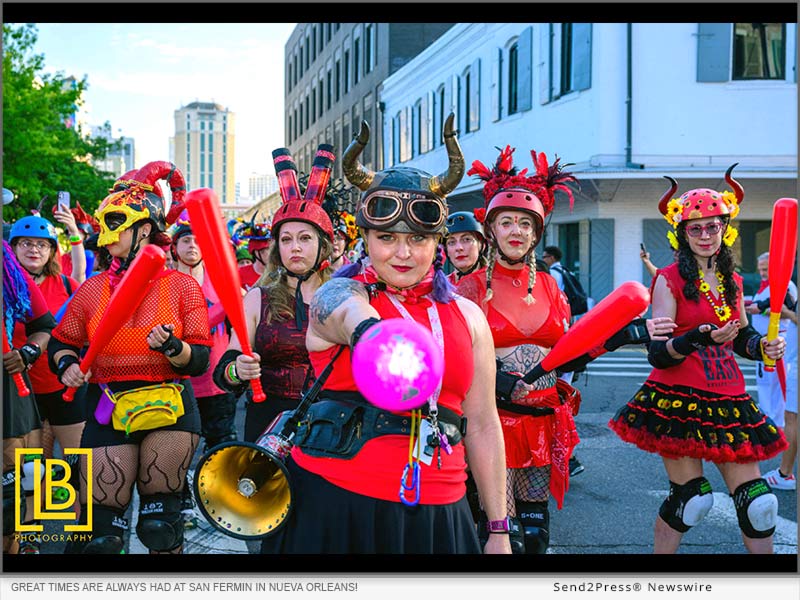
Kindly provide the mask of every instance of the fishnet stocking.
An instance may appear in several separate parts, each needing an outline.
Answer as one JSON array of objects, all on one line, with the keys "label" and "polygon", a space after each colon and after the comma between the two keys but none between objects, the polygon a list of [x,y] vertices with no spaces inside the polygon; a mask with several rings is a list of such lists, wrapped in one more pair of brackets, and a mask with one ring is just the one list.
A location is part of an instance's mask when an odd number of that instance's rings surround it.
[{"label": "fishnet stocking", "polygon": [[509,516],[516,516],[515,498],[527,502],[547,502],[549,498],[550,464],[542,467],[534,467],[519,469],[507,469],[507,483],[506,488],[507,508]]}]

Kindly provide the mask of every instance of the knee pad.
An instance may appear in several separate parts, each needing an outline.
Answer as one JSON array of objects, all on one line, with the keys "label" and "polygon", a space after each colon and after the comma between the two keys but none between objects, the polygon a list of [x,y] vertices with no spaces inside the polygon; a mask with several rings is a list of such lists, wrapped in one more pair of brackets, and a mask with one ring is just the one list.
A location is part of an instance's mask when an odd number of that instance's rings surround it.
[{"label": "knee pad", "polygon": [[518,517],[521,524],[524,537],[524,550],[525,554],[545,554],[549,544],[549,511],[547,502],[527,502],[517,501],[516,505]]},{"label": "knee pad", "polygon": [[32,496],[34,492],[34,488],[37,480],[40,481],[45,477],[45,468],[43,463],[41,460],[37,463],[32,460],[26,460],[23,465],[22,472],[22,476],[20,482],[21,487],[24,491],[25,496]]},{"label": "knee pad", "polygon": [[21,489],[18,495],[15,483],[15,474],[13,470],[2,473],[3,528],[2,535],[4,536],[11,535],[15,530],[15,514],[19,511],[20,518],[19,521],[24,522],[26,514],[26,504],[24,496]]},{"label": "knee pad", "polygon": [[701,476],[681,485],[670,482],[670,491],[668,496],[662,504],[659,510],[659,516],[674,530],[684,533],[703,519],[713,506],[713,495],[710,483],[706,478]]},{"label": "knee pad", "polygon": [[732,495],[737,514],[739,525],[743,533],[749,538],[765,538],[771,536],[774,532],[776,524],[778,511],[778,500],[767,483],[762,477],[745,483],[739,486]]},{"label": "knee pad", "polygon": [[182,545],[184,533],[183,517],[181,511],[181,493],[161,493],[141,497],[138,523],[136,527],[136,532],[140,540],[148,549],[159,552],[171,551]]},{"label": "knee pad", "polygon": [[[128,520],[124,518],[125,509],[92,504],[92,527],[91,534],[72,533],[71,538],[65,550],[65,554],[122,554],[124,547],[124,536],[129,527]],[[81,504],[81,521],[85,523],[88,512],[87,504]]]}]

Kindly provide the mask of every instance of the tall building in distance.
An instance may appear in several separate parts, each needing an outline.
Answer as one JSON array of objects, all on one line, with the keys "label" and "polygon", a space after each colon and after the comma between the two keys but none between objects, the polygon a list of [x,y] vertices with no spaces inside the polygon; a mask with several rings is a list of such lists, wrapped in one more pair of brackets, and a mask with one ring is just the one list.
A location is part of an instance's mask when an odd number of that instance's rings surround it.
[{"label": "tall building in distance", "polygon": [[232,205],[236,203],[235,187],[234,152],[235,130],[235,114],[217,103],[195,101],[175,111],[175,134],[170,145],[174,152],[174,163],[183,173],[189,190],[205,187],[213,189],[218,196],[222,205]]},{"label": "tall building in distance", "polygon": [[248,178],[248,195],[251,201],[259,202],[278,190],[278,181],[276,175],[258,173],[252,172]]},{"label": "tall building in distance", "polygon": [[117,177],[136,168],[135,157],[135,143],[134,138],[122,136],[114,138],[110,128],[105,126],[91,126],[90,131],[91,138],[104,138],[110,143],[119,143],[119,148],[110,149],[104,160],[92,160],[93,164],[99,169],[112,173]]}]

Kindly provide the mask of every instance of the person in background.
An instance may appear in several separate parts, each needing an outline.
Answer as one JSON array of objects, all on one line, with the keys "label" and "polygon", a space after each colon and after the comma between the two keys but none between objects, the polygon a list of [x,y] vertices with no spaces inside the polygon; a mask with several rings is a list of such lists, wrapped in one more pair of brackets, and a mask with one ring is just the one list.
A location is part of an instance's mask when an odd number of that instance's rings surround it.
[{"label": "person in background", "polygon": [[[561,263],[562,255],[560,248],[551,245],[545,247],[542,255],[542,259],[547,265],[549,269],[549,273],[557,283],[559,290],[564,291],[563,267]],[[574,452],[569,461],[570,476],[575,476],[583,472],[585,468]],[[569,384],[573,382],[574,372],[559,372],[559,378]]]},{"label": "person in background", "polygon": [[[195,237],[187,210],[183,210],[170,230],[172,241],[170,252],[175,263],[177,271],[187,274],[195,279],[203,292],[208,309],[209,325],[212,342],[209,359],[209,370],[190,379],[192,384],[200,415],[201,435],[205,442],[204,452],[219,444],[237,439],[235,420],[237,397],[230,392],[219,388],[213,381],[213,371],[228,346],[229,335],[225,325],[225,311],[213,286],[210,279],[206,274],[201,251]],[[191,529],[197,526],[197,517],[193,509],[192,489],[187,480],[183,488],[181,504],[185,528]]]},{"label": "person in background", "polygon": [[745,194],[741,185],[731,177],[732,165],[724,176],[734,193],[699,188],[673,199],[678,184],[670,177],[671,187],[662,197],[657,208],[673,228],[667,234],[673,248],[679,252],[678,261],[658,271],[651,290],[653,318],[672,317],[677,325],[671,340],[649,342],[648,359],[654,369],[637,393],[608,423],[612,430],[624,441],[661,456],[669,481],[669,494],[658,510],[654,530],[654,553],[676,553],[685,532],[700,522],[713,506],[714,497],[710,482],[703,475],[703,460],[716,464],[732,497],[744,544],[749,553],[771,553],[779,503],[767,482],[760,476],[759,463],[785,450],[788,445],[783,433],[746,392],[744,377],[733,353],[759,362],[766,355],[777,360],[784,355],[786,343],[781,336],[769,342],[749,324],[744,307],[741,276],[736,273],[732,246],[739,232],[730,224],[739,212]]},{"label": "person in background", "polygon": [[334,240],[333,251],[331,259],[331,269],[334,274],[340,268],[351,263],[347,256],[348,251],[352,249],[358,237],[358,230],[355,224],[355,217],[346,211],[333,211],[327,213],[330,215],[334,230]]},{"label": "person in background", "polygon": [[239,240],[247,240],[246,248],[252,259],[250,263],[239,267],[239,271],[241,282],[245,290],[252,288],[264,273],[267,265],[269,250],[271,244],[270,223],[266,222],[257,222],[255,213],[251,220],[237,228],[235,235]]},{"label": "person in background", "polygon": [[[22,469],[23,475],[18,487],[24,494],[18,498],[15,474],[17,465],[16,450],[26,448],[41,448],[41,420],[35,398],[22,396],[12,377],[20,374],[29,391],[32,383],[28,376],[28,368],[46,351],[55,321],[39,288],[17,260],[11,246],[3,240],[3,334],[9,343],[10,350],[3,354],[2,403],[3,458],[2,462],[3,514],[3,553],[39,553],[39,546],[35,541],[26,540],[21,543],[15,538],[15,513],[19,511],[21,523],[25,525],[41,524],[35,518],[33,490],[43,474],[33,471],[33,456],[28,455]],[[23,324],[24,336],[16,341],[10,339],[18,323]]]},{"label": "person in background", "polygon": [[[94,251],[87,246],[87,239],[91,236],[99,233],[100,227],[96,219],[84,211],[78,201],[75,206],[69,209],[72,219],[66,214],[67,209],[57,204],[53,209],[54,219],[66,227],[72,252],[62,255],[61,260],[62,271],[66,273],[73,273],[73,278],[82,283],[87,278],[91,276],[94,271],[96,255]],[[79,249],[84,254],[85,268],[84,274],[80,277],[75,276],[73,264],[73,255],[77,254]]]},{"label": "person in background", "polygon": [[448,259],[454,270],[448,276],[449,281],[454,285],[464,276],[478,269],[486,266],[487,262],[485,255],[487,248],[482,226],[474,213],[466,211],[454,212],[448,216],[446,225],[445,250]]},{"label": "person in background", "polygon": [[[786,351],[781,365],[777,365],[774,371],[765,371],[762,363],[758,362],[756,379],[758,391],[758,402],[763,411],[780,427],[783,429],[790,447],[782,454],[781,465],[762,475],[773,489],[784,490],[796,490],[797,484],[793,471],[794,459],[797,449],[797,403],[796,384],[792,395],[789,382],[793,376],[796,383],[798,334],[796,312],[788,307],[797,304],[798,292],[796,285],[790,280],[786,298],[781,308],[779,331],[786,341]],[[758,256],[757,269],[761,279],[760,285],[751,302],[745,306],[745,310],[750,317],[754,329],[763,335],[767,333],[770,317],[769,251]],[[783,385],[780,380],[782,376],[784,380]]]},{"label": "person in background", "polygon": [[[61,265],[58,259],[58,239],[54,224],[39,216],[28,216],[15,221],[10,234],[10,244],[19,263],[31,277],[39,288],[51,314],[56,316],[80,284],[73,278],[61,272]],[[79,447],[86,416],[86,404],[84,394],[78,393],[72,402],[64,402],[62,398],[65,387],[49,368],[46,360],[38,360],[40,353],[23,354],[40,416],[42,420],[42,445],[44,458],[54,458],[54,444],[56,440],[61,450]],[[24,349],[26,334],[24,324],[18,323],[14,331],[13,345]],[[66,460],[75,466],[72,472],[77,475],[79,471],[76,464],[77,454],[70,454]],[[61,215],[73,216],[68,211],[64,210]]]},{"label": "person in background", "polygon": [[236,249],[236,254],[237,266],[241,268],[253,264],[253,259],[249,252],[245,246]]},{"label": "person in background", "polygon": [[646,270],[651,278],[655,278],[658,268],[651,262],[650,258],[650,254],[645,248],[643,244],[641,244],[640,253],[640,258]]}]

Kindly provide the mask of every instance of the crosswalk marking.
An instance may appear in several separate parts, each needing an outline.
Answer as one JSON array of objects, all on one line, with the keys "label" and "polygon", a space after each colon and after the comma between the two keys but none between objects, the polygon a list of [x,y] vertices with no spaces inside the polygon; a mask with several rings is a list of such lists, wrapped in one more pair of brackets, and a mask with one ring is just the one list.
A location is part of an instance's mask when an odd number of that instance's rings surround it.
[{"label": "crosswalk marking", "polygon": [[[646,354],[642,352],[631,352],[621,355],[615,355],[611,353],[599,357],[587,365],[586,374],[592,376],[618,378],[639,379],[643,381],[650,375],[652,368],[648,362]],[[737,361],[745,379],[747,393],[757,391],[756,378],[757,362],[743,359],[737,357]]]}]

